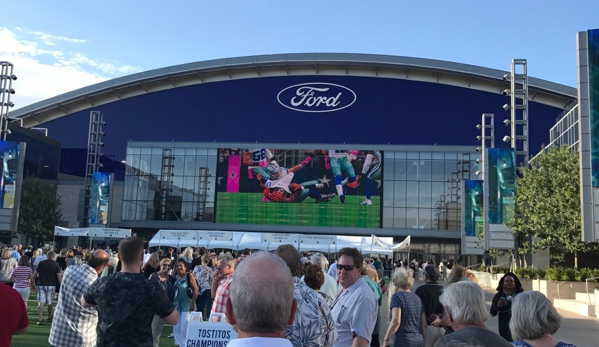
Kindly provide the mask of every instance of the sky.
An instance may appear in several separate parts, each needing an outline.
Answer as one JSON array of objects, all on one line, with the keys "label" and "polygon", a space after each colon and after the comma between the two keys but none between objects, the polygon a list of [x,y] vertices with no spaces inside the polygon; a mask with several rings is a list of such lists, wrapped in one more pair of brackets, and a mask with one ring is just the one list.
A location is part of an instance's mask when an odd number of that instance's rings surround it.
[{"label": "sky", "polygon": [[17,93],[11,96],[16,109],[76,89],[125,75],[185,63],[231,57],[285,53],[364,53],[436,59],[475,65],[508,71],[512,59],[527,59],[529,76],[576,87],[576,32],[599,28],[596,0],[442,1],[354,1],[350,0],[310,1],[263,0],[245,1],[154,1],[148,0],[60,1],[0,0],[0,60],[14,63],[14,73],[19,78],[12,84]]}]

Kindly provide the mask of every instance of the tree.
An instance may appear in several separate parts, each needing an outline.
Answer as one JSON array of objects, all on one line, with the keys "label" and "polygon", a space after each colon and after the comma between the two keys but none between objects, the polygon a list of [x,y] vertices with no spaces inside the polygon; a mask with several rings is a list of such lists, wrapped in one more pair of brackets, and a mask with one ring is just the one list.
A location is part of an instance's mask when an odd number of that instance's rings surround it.
[{"label": "tree", "polygon": [[62,221],[62,214],[60,210],[60,199],[57,193],[57,186],[53,184],[33,176],[27,176],[23,179],[21,194],[21,200],[19,210],[19,221],[17,231],[29,238],[37,238],[43,242],[51,239],[56,225]]},{"label": "tree", "polygon": [[578,268],[577,259],[578,253],[597,249],[597,244],[581,241],[581,217],[579,160],[578,153],[570,151],[567,146],[549,149],[542,148],[540,155],[531,163],[529,168],[522,168],[516,182],[515,213],[514,223],[510,226],[515,232],[516,238],[532,234],[533,238],[532,244],[527,244],[525,248],[542,249],[550,248],[550,254],[551,258],[563,261],[565,253],[574,253],[575,267]]}]

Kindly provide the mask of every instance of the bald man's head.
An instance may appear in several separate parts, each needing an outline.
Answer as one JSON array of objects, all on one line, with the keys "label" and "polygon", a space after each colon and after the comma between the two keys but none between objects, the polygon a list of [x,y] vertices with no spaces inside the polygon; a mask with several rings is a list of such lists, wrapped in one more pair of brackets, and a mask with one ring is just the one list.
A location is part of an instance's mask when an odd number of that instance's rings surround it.
[{"label": "bald man's head", "polygon": [[110,258],[107,252],[103,250],[97,250],[92,253],[92,254],[90,258],[87,263],[88,265],[96,270],[98,270],[103,267],[107,265],[110,259]]}]

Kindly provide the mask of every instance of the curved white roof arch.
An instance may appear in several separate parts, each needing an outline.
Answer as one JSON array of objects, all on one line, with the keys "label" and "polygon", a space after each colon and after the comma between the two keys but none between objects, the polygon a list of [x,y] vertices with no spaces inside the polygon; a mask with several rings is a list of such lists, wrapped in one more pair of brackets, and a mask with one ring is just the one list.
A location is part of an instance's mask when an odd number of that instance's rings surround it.
[{"label": "curved white roof arch", "polygon": [[[502,78],[504,74],[510,72],[464,64],[438,60],[408,57],[368,54],[322,53],[300,53],[251,56],[196,62],[147,71],[113,79],[69,92],[23,107],[11,112],[11,117],[21,121],[23,126],[28,128],[70,115],[77,112],[127,98],[174,88],[228,80],[283,76],[305,76],[310,75],[375,77],[437,83],[493,93],[500,93],[505,89],[510,87],[510,83]],[[529,99],[535,102],[566,110],[577,104],[577,89],[548,81],[529,77]]]}]

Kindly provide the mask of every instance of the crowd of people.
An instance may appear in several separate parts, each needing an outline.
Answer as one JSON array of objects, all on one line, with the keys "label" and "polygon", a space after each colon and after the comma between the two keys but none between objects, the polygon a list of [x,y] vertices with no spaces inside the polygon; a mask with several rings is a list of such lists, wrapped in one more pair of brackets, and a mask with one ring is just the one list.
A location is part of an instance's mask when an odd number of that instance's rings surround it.
[{"label": "crowd of people", "polygon": [[[0,315],[0,347],[9,346],[13,335],[26,333],[29,322],[26,305],[31,290],[35,291],[38,304],[37,325],[50,324],[49,344],[53,346],[159,346],[164,324],[173,325],[173,345],[186,346],[188,317],[191,312],[200,312],[205,320],[216,322],[226,319],[238,332],[238,338],[229,342],[228,346],[329,346],[338,347],[391,346],[413,347],[436,346],[493,346],[558,347],[573,346],[553,339],[553,335],[560,327],[560,316],[547,298],[539,292],[524,291],[517,275],[508,272],[501,279],[489,313],[485,304],[485,294],[473,273],[453,263],[444,285],[439,282],[442,276],[439,266],[431,262],[418,265],[425,283],[412,292],[415,263],[395,262],[389,285],[381,272],[390,262],[366,258],[355,248],[343,248],[331,260],[320,253],[299,253],[293,245],[281,245],[273,252],[216,252],[203,248],[169,249],[148,253],[140,239],[132,236],[121,241],[117,253],[107,249],[85,250],[77,248],[56,252],[52,249],[39,252],[17,246],[1,250],[0,301],[10,314]],[[484,326],[489,314],[498,317],[498,334]],[[390,310],[381,313],[382,302],[389,291]],[[381,327],[381,318],[384,314],[389,317],[389,324]]]}]

